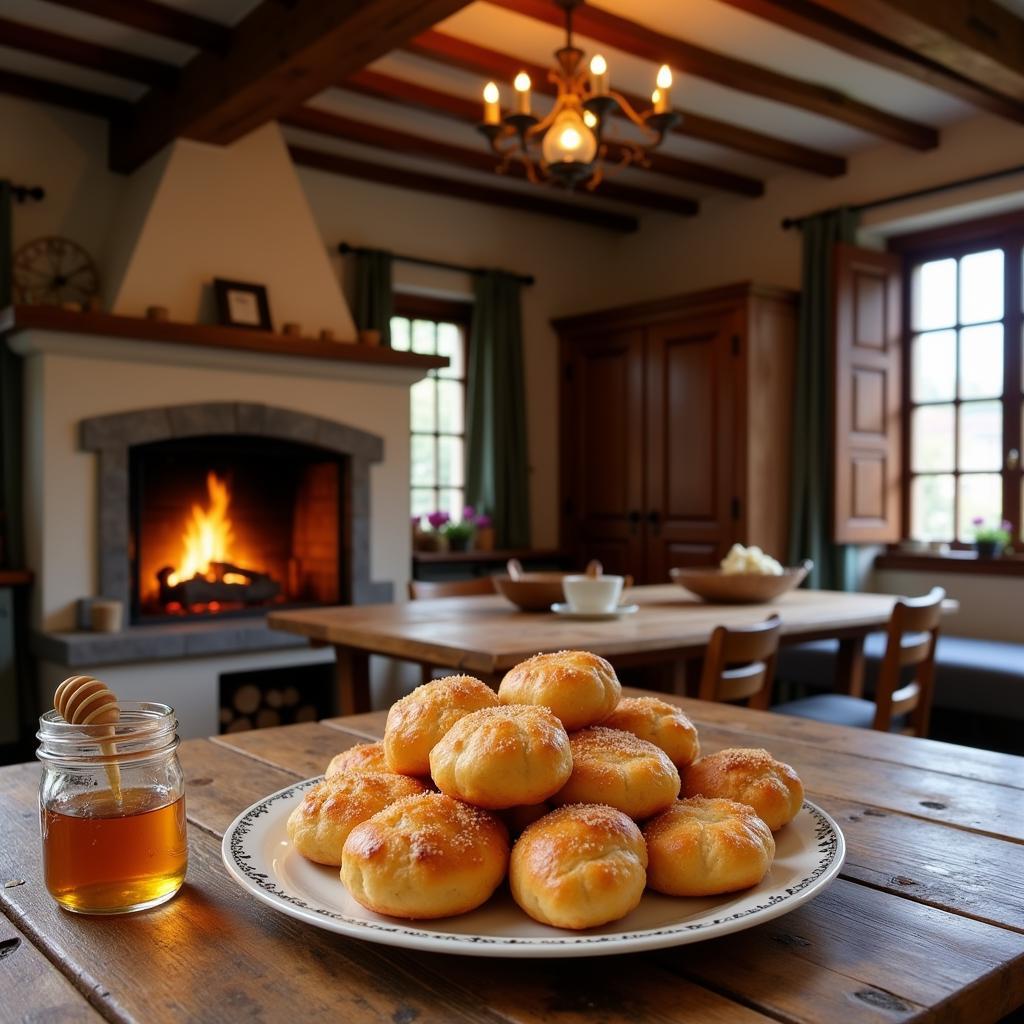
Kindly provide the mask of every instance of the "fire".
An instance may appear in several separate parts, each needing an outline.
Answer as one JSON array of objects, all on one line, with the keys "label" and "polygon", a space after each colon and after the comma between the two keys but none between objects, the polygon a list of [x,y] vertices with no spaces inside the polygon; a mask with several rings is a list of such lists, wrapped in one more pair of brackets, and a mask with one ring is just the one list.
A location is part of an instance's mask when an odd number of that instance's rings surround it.
[{"label": "fire", "polygon": [[[228,516],[231,494],[227,481],[210,471],[207,476],[208,505],[193,504],[185,532],[182,536],[183,552],[178,567],[168,578],[168,583],[172,586],[197,576],[213,580],[210,562],[231,562],[229,553],[234,540],[231,520]],[[223,577],[226,582],[245,581],[241,577],[234,579],[234,573]]]}]

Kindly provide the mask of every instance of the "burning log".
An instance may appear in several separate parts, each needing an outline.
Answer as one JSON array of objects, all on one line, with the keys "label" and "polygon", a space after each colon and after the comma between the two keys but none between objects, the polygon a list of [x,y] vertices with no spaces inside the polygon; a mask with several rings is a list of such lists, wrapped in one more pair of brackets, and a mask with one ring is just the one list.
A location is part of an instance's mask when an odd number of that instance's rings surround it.
[{"label": "burning log", "polygon": [[[172,567],[165,567],[156,574],[160,587],[160,601],[165,606],[175,601],[186,608],[212,602],[250,604],[262,604],[272,600],[280,593],[281,585],[267,573],[252,571],[227,562],[210,561],[209,571],[213,578],[197,575],[187,580],[172,585],[168,581],[175,571]],[[228,581],[228,576],[241,578]]]}]

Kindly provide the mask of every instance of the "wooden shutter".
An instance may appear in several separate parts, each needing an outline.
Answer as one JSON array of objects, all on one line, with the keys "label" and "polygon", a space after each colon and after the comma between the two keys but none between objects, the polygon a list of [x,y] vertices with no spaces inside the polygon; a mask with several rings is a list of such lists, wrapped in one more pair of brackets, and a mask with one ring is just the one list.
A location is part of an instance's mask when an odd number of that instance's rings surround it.
[{"label": "wooden shutter", "polygon": [[834,412],[833,539],[839,543],[873,543],[898,541],[901,534],[902,447],[901,442],[901,262],[898,255],[838,244],[834,253]]}]

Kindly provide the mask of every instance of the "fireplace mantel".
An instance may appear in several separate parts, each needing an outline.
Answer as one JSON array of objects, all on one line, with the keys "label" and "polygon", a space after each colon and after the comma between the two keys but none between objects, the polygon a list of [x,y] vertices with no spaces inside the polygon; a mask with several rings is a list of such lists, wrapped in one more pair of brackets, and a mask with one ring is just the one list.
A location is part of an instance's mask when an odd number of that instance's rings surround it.
[{"label": "fireplace mantel", "polygon": [[309,337],[296,337],[269,332],[213,325],[189,324],[115,315],[97,312],[74,312],[47,306],[15,305],[0,311],[0,336],[28,331],[45,331],[77,336],[76,344],[84,345],[88,337],[122,339],[134,342],[171,344],[203,349],[222,349],[292,358],[300,358],[345,364],[362,364],[375,367],[390,367],[425,372],[448,365],[447,358],[342,342],[331,342]]}]

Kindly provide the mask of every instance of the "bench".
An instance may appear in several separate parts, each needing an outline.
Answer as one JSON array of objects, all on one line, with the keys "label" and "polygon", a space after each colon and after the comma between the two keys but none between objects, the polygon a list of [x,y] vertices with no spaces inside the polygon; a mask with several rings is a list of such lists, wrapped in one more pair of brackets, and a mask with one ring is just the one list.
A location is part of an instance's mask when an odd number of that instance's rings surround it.
[{"label": "bench", "polygon": [[[935,708],[1024,720],[1024,644],[940,634],[936,651],[936,678],[933,704]],[[822,640],[780,648],[776,672],[778,680],[800,684],[814,691],[828,691],[833,688],[838,641]],[[885,648],[885,633],[870,634],[865,641],[865,696],[873,694],[873,685]]]}]

